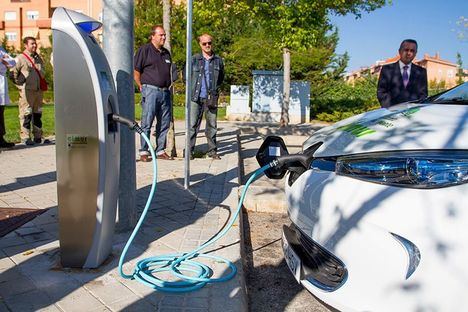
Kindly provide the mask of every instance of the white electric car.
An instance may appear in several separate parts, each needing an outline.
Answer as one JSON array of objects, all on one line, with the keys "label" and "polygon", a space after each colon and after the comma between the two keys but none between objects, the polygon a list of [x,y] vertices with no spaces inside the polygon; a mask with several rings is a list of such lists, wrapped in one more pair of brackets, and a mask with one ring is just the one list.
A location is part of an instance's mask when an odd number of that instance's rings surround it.
[{"label": "white electric car", "polygon": [[468,82],[419,103],[405,103],[386,109],[379,109],[350,118],[316,132],[304,144],[300,158],[285,161],[283,168],[276,171],[278,178],[286,172],[286,195],[288,203],[288,213],[293,225],[283,227],[283,248],[287,264],[298,282],[319,299],[332,307],[342,311],[462,311],[468,309]]}]

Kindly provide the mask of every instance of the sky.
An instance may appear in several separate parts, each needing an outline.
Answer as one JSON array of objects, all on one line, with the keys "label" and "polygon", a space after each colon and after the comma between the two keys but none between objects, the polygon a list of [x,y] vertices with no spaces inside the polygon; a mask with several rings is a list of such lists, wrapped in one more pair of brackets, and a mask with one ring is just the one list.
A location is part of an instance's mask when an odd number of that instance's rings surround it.
[{"label": "sky", "polygon": [[[369,13],[363,13],[361,18],[357,19],[353,16],[331,16],[332,24],[338,27],[339,41],[336,52],[340,54],[347,52],[350,58],[346,71],[351,71],[374,64],[378,60],[383,60],[397,55],[399,46],[402,40],[409,38],[416,39],[418,43],[418,52],[416,59],[422,58],[426,52],[433,57],[439,51],[441,59],[456,63],[456,52],[460,53],[462,57],[464,68],[468,68],[468,37],[463,40],[458,39],[456,30],[463,30],[456,23],[461,15],[468,19],[468,0],[393,0],[391,4]],[[464,32],[468,35],[468,28],[464,28]]]}]

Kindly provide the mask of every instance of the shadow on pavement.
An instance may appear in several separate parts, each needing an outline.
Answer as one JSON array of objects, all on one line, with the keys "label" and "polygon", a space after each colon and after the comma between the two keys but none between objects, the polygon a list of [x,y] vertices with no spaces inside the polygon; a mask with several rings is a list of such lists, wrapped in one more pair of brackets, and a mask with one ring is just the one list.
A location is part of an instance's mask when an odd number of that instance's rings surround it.
[{"label": "shadow on pavement", "polygon": [[[15,236],[9,235],[2,242],[0,284],[0,311],[5,306],[12,311],[34,311],[56,304],[63,310],[76,310],[75,296],[81,296],[87,300],[79,299],[80,310],[89,310],[103,305],[96,298],[103,300],[121,292],[120,300],[107,299],[106,307],[116,310],[141,310],[154,311],[156,307],[173,306],[174,299],[180,303],[193,305],[186,295],[167,296],[163,293],[157,292],[133,280],[125,280],[119,277],[117,271],[118,259],[130,232],[115,235],[112,255],[100,268],[93,270],[63,269],[59,266],[58,229],[55,219],[57,214],[55,208],[26,225],[31,227],[30,235]],[[222,204],[233,187],[238,184],[228,182],[225,187],[224,177],[230,173],[225,172],[217,175],[197,174],[191,177],[196,181],[187,192],[184,188],[182,179],[167,180],[159,182],[146,220],[128,253],[124,270],[127,274],[133,270],[133,266],[138,258],[181,251],[189,251],[216,234],[227,221],[231,215],[228,207]],[[138,209],[141,213],[150,190],[150,185],[137,190]],[[202,298],[216,291],[217,285],[209,285],[196,295]],[[224,300],[229,297],[231,292],[236,290],[224,288],[225,293]],[[194,225],[198,232],[191,229],[183,229],[189,225]],[[206,299],[199,302],[202,308]],[[212,249],[223,247],[214,245]],[[87,302],[87,306],[81,306],[83,302]],[[54,236],[48,233],[53,230]]]}]

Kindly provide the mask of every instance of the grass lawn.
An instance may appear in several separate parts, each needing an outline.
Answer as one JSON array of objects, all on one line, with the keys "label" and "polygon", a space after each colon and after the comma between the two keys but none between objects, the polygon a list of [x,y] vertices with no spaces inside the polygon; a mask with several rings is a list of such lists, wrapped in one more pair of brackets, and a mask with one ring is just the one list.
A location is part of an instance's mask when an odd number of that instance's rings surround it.
[{"label": "grass lawn", "polygon": [[[9,105],[5,107],[5,111],[4,115],[5,119],[6,131],[5,139],[10,142],[20,142],[19,130],[20,130],[19,120],[18,116],[19,114],[17,105]],[[49,136],[55,134],[55,127],[54,104],[45,104],[43,107],[43,114],[42,119],[44,136]],[[185,107],[181,106],[174,106],[174,118],[177,120],[185,120]],[[226,111],[224,107],[218,109],[218,120],[222,120],[225,119]],[[135,112],[136,120],[140,121],[141,113],[141,105],[137,104],[135,107]]]}]

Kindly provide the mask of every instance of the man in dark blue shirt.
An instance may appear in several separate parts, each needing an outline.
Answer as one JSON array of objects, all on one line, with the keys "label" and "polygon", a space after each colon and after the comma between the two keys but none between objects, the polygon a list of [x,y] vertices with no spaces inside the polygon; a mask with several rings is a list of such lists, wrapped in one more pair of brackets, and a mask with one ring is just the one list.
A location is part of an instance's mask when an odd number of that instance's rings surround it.
[{"label": "man in dark blue shirt", "polygon": [[196,137],[202,120],[203,112],[205,112],[206,121],[205,134],[207,139],[208,147],[207,155],[214,159],[221,159],[217,152],[216,136],[217,130],[217,107],[220,87],[224,78],[224,68],[223,59],[214,53],[212,43],[213,39],[211,35],[205,33],[198,38],[202,53],[192,56],[192,77],[191,108],[190,121],[191,125],[189,130],[192,160],[196,141]]},{"label": "man in dark blue shirt", "polygon": [[[140,90],[142,95],[141,102],[142,108],[141,127],[148,138],[150,138],[151,125],[156,117],[157,122],[156,127],[156,154],[158,159],[169,160],[174,159],[164,151],[166,144],[166,139],[169,128],[172,110],[171,95],[169,89],[171,82],[171,56],[168,50],[163,47],[166,37],[165,29],[159,25],[152,27],[151,42],[140,47],[135,55],[134,62],[134,79]],[[139,152],[141,161],[146,162],[151,161],[150,155],[146,141],[142,138]]]}]

